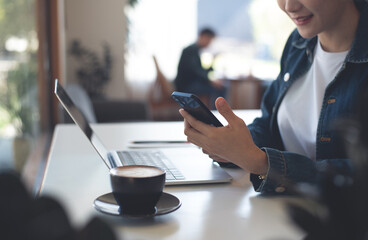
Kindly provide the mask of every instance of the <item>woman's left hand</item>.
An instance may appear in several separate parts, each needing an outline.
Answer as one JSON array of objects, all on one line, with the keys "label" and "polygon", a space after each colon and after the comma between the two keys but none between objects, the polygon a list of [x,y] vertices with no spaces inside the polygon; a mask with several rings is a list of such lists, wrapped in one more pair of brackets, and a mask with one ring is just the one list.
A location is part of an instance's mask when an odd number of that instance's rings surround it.
[{"label": "woman's left hand", "polygon": [[202,148],[202,151],[217,161],[229,161],[254,174],[266,174],[268,169],[268,163],[266,154],[255,145],[251,136],[249,130],[243,120],[235,115],[225,100],[226,99],[220,97],[216,101],[216,107],[219,112],[227,121],[228,125],[224,127],[214,127],[197,120],[184,110],[180,108],[179,112],[184,118],[185,127],[184,132],[188,139],[188,141]]}]

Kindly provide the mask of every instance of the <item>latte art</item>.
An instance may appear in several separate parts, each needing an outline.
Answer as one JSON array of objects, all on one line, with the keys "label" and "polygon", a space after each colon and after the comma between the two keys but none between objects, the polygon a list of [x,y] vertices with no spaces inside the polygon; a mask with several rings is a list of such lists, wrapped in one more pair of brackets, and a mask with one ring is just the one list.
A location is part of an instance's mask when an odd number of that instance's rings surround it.
[{"label": "latte art", "polygon": [[144,166],[126,166],[122,168],[115,168],[111,170],[111,174],[116,175],[114,176],[131,177],[136,177],[140,178],[157,176],[163,174],[163,171],[159,169],[154,167]]}]

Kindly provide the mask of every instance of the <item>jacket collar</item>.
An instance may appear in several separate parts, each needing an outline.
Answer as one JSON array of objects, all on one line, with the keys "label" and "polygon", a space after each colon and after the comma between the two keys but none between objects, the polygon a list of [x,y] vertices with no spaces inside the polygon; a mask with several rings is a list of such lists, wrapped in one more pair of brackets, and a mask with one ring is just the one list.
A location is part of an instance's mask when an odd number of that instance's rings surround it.
[{"label": "jacket collar", "polygon": [[368,4],[366,3],[365,3],[360,13],[361,13],[359,22],[354,41],[351,49],[347,57],[347,61],[351,62],[356,63],[368,62],[368,8]]},{"label": "jacket collar", "polygon": [[298,39],[295,40],[292,44],[295,48],[302,49],[309,48],[307,49],[313,50],[317,41],[317,36],[312,38],[306,39],[300,36],[298,32]]}]

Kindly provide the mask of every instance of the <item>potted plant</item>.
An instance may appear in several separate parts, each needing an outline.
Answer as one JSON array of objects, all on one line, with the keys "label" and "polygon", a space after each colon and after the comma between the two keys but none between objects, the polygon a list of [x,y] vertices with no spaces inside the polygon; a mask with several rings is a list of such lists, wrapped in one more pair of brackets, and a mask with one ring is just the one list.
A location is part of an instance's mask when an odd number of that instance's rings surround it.
[{"label": "potted plant", "polygon": [[6,85],[1,94],[1,101],[8,115],[8,122],[16,129],[16,135],[13,141],[13,156],[15,168],[19,171],[21,170],[29,154],[31,147],[31,143],[30,139],[36,135],[38,124],[37,126],[38,111],[37,102],[33,101],[37,98],[37,65],[36,61],[29,60],[29,61],[19,63],[15,69],[9,71],[6,80]]},{"label": "potted plant", "polygon": [[108,44],[103,44],[103,55],[102,59],[93,51],[83,46],[78,40],[73,40],[69,52],[73,56],[78,60],[80,67],[76,70],[76,75],[79,81],[79,83],[86,91],[91,99],[95,99],[104,98],[103,89],[106,84],[110,81],[111,77],[112,62],[112,58],[110,48]]}]

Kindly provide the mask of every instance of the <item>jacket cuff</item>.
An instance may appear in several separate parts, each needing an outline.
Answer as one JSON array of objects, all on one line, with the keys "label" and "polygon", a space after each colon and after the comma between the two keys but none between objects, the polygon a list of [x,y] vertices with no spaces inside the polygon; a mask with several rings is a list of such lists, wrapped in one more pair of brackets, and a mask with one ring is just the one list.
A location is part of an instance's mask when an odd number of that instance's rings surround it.
[{"label": "jacket cuff", "polygon": [[285,181],[286,177],[286,164],[284,156],[282,152],[278,150],[270,148],[260,148],[266,153],[268,161],[269,166],[266,178],[263,180],[259,178],[259,175],[251,174],[250,179],[253,184],[255,191],[268,194],[280,194],[286,191]]}]

